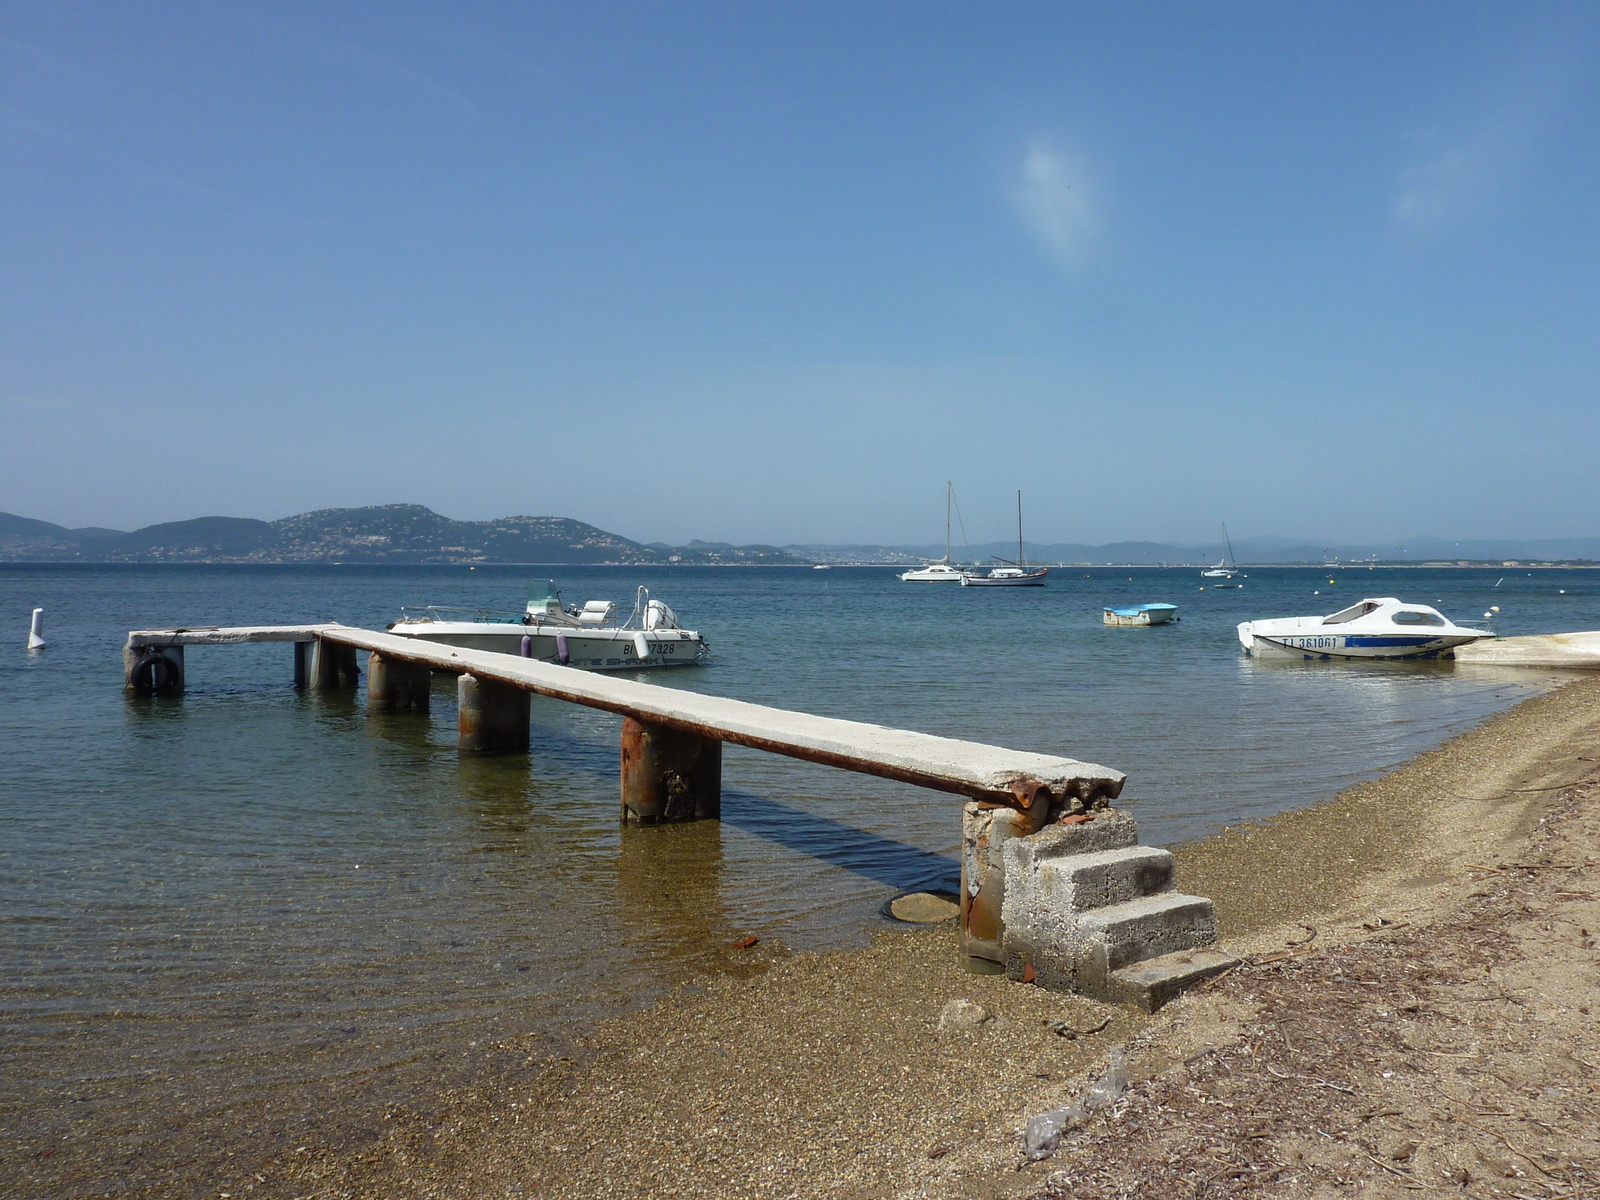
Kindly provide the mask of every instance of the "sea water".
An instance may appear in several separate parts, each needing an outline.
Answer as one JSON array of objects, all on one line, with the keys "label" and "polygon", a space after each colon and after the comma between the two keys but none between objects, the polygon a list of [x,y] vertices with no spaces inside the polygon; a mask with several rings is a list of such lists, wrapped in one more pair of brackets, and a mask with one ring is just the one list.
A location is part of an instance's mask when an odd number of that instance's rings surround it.
[{"label": "sea water", "polygon": [[[360,694],[296,692],[289,645],[189,648],[183,698],[125,696],[119,649],[129,628],[329,621],[380,629],[406,603],[519,608],[529,578],[554,575],[567,600],[610,599],[627,611],[642,584],[712,643],[706,666],[644,674],[653,683],[1103,763],[1130,776],[1123,798],[1150,843],[1170,843],[1325,798],[1554,683],[1557,673],[1417,664],[1258,661],[1242,654],[1233,630],[1239,620],[1330,612],[1364,596],[1395,595],[1469,619],[1496,607],[1504,635],[1600,628],[1600,575],[1590,571],[1252,569],[1229,590],[1189,569],[1056,568],[1043,589],[974,589],[901,581],[888,569],[98,566],[0,566],[0,738],[0,1127],[31,1145],[93,1135],[115,1151],[74,1185],[89,1191],[198,1153],[272,1154],[302,1136],[371,1136],[384,1105],[519,1064],[495,1049],[507,1034],[531,1034],[556,1050],[596,1019],[632,1010],[697,972],[726,969],[728,941],[750,934],[797,949],[854,947],[883,927],[882,903],[901,890],[955,885],[959,798],[729,746],[725,749],[723,821],[639,830],[618,825],[618,717],[535,697],[530,755],[474,758],[456,753],[454,681],[437,679],[431,715],[367,714]],[[1155,628],[1104,627],[1102,606],[1175,602],[1182,620]],[[24,649],[32,607],[45,607],[47,649]]]}]

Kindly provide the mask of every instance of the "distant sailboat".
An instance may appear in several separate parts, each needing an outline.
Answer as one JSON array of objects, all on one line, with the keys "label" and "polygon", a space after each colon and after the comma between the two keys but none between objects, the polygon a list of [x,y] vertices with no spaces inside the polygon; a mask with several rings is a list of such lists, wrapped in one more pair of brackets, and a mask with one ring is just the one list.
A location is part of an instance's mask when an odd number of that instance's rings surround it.
[{"label": "distant sailboat", "polygon": [[962,573],[950,565],[951,510],[953,483],[947,480],[947,520],[946,543],[944,556],[938,560],[925,560],[925,566],[902,573],[899,577],[903,581],[926,582],[954,582],[962,580]]},{"label": "distant sailboat", "polygon": [[[985,575],[964,573],[960,575],[962,586],[1043,586],[1049,569],[1041,567],[1031,571],[1026,567],[1023,549],[1021,494],[1019,489],[1017,496],[1018,528],[1018,559],[1013,563],[992,569]],[[1002,563],[1008,560],[999,559]]]},{"label": "distant sailboat", "polygon": [[[1224,556],[1215,567],[1202,570],[1201,576],[1207,578],[1226,579],[1230,580],[1240,573],[1231,546],[1231,542],[1227,533],[1225,523],[1222,523],[1222,529]],[[1218,587],[1231,586],[1226,584],[1217,584]]]}]

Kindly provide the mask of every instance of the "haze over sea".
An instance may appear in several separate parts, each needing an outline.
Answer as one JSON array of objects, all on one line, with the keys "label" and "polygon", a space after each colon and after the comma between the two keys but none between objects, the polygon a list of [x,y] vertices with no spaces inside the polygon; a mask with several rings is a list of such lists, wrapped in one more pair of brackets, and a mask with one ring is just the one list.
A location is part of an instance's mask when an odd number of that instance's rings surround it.
[{"label": "haze over sea", "polygon": [[[359,694],[296,693],[286,645],[190,649],[185,697],[136,700],[122,694],[119,648],[128,628],[333,620],[380,629],[405,602],[519,607],[531,571],[507,567],[0,566],[0,609],[13,626],[0,660],[0,732],[9,751],[0,759],[0,1120],[9,1135],[184,1137],[226,1127],[228,1149],[278,1148],[304,1128],[363,1137],[387,1103],[509,1064],[494,1040],[532,1031],[559,1048],[595,1019],[621,1012],[700,972],[738,968],[726,944],[745,933],[800,949],[848,947],[889,926],[879,909],[898,890],[955,886],[958,799],[729,746],[722,822],[628,830],[617,823],[618,718],[535,698],[532,755],[462,759],[455,750],[455,686],[438,679],[431,715],[366,714]],[[1250,568],[1241,590],[1206,589],[1194,569],[1056,569],[1045,589],[995,590],[901,583],[889,569],[572,568],[558,570],[567,600],[612,599],[626,610],[641,583],[712,642],[709,666],[648,674],[650,682],[1101,762],[1129,773],[1124,799],[1151,842],[1167,843],[1325,798],[1554,683],[1556,674],[1421,664],[1260,663],[1241,654],[1232,627],[1245,618],[1330,611],[1364,595],[1399,595],[1468,619],[1498,604],[1503,634],[1600,628],[1600,577],[1590,571]],[[1105,629],[1101,605],[1157,600],[1180,604],[1181,623],[1152,629]],[[46,607],[47,650],[21,650],[29,608]]]}]

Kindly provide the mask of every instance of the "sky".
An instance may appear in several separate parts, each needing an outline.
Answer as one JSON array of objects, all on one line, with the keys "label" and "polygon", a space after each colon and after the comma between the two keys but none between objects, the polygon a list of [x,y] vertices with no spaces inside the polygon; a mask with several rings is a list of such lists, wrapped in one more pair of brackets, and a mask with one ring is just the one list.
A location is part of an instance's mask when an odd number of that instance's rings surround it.
[{"label": "sky", "polygon": [[273,518],[319,508],[412,501],[464,520],[519,514],[571,516],[642,541],[923,543],[941,540],[948,479],[972,541],[1011,537],[1019,488],[1032,542],[1215,541],[1216,532],[1378,542],[1415,537],[1559,537],[1600,535],[1600,7],[1584,4],[556,3],[9,3],[0,8],[0,510],[68,524],[125,527],[211,514]]}]

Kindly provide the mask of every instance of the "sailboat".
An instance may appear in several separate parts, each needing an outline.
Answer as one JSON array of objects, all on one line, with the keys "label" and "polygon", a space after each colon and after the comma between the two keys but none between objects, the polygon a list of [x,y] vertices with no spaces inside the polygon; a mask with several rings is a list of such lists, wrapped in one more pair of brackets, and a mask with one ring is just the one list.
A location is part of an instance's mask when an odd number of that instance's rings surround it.
[{"label": "sailboat", "polygon": [[926,560],[923,567],[905,572],[899,576],[902,581],[927,582],[954,582],[962,580],[962,573],[950,565],[950,521],[953,483],[947,480],[947,525],[945,555],[939,560]]},{"label": "sailboat", "polygon": [[1017,494],[1018,528],[1018,559],[1013,563],[1000,559],[1005,565],[991,569],[986,575],[962,573],[960,577],[963,586],[1043,586],[1049,569],[1041,567],[1030,570],[1026,566],[1023,551],[1021,496],[1020,489]]},{"label": "sailboat", "polygon": [[[1230,580],[1240,574],[1226,529],[1225,523],[1221,524],[1225,554],[1215,566],[1201,571],[1201,576],[1205,578],[1225,579]],[[1217,587],[1236,587],[1241,585],[1224,583],[1213,585]]]}]

